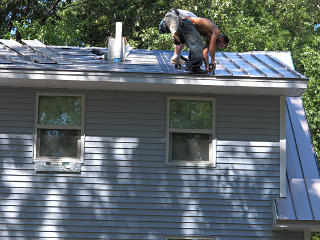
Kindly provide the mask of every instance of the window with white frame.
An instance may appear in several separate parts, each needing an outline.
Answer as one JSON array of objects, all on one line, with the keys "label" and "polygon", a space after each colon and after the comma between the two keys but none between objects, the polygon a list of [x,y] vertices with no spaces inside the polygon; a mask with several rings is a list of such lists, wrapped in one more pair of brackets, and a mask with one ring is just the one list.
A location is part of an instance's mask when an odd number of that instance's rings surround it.
[{"label": "window with white frame", "polygon": [[79,162],[83,161],[84,135],[84,96],[82,95],[37,94],[36,99],[35,139],[35,160],[49,162],[61,162],[65,163],[78,161]]},{"label": "window with white frame", "polygon": [[168,100],[168,114],[167,140],[167,163],[184,164],[210,164],[215,165],[215,99],[199,98],[195,99],[191,98],[174,98],[170,97]]}]

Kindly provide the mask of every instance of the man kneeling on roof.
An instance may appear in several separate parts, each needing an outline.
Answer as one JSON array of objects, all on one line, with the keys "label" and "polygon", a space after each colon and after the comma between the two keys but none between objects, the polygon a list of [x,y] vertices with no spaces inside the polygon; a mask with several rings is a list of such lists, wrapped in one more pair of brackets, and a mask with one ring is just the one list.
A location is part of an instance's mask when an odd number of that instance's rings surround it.
[{"label": "man kneeling on roof", "polygon": [[[204,73],[214,71],[216,67],[215,60],[215,54],[218,48],[226,48],[228,44],[229,40],[227,36],[223,34],[220,34],[218,27],[211,20],[204,18],[189,16],[194,13],[189,14],[179,9],[174,9],[167,13],[159,26],[160,33],[171,33],[175,44],[175,55],[178,55],[178,61],[180,60],[179,56],[180,56],[182,48],[180,44],[186,43],[190,50],[189,52],[190,70],[194,73]],[[200,68],[202,64],[202,59],[204,59],[206,71],[205,71]],[[201,35],[206,39],[206,44],[203,46]],[[211,64],[209,64],[209,58],[208,53],[210,52],[211,58]],[[172,58],[172,62],[176,64],[181,62],[173,62],[176,60]],[[180,52],[176,50],[176,46],[179,46]]]}]

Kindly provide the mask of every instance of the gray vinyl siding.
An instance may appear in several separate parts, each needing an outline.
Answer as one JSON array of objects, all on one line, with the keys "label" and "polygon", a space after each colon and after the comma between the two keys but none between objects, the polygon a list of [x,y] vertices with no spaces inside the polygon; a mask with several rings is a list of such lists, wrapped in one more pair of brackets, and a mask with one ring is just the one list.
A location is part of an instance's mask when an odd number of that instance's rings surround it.
[{"label": "gray vinyl siding", "polygon": [[140,93],[97,91],[87,92],[85,132],[85,155],[80,174],[65,174],[35,173],[33,162],[33,141],[34,97],[37,90],[25,89],[0,89],[0,239],[82,239],[163,240],[167,236],[187,236],[191,235],[212,237],[216,240],[236,240],[303,239],[303,234],[271,231],[272,220],[271,199],[279,194],[279,98],[273,97],[224,96],[217,96],[217,167],[186,167],[165,165],[166,107],[166,95],[158,93]]}]

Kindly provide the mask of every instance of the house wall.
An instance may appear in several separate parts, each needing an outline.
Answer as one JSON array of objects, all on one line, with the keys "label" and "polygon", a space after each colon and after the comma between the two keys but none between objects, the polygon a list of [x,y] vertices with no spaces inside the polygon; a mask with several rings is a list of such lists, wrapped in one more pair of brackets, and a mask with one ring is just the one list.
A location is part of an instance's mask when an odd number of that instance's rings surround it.
[{"label": "house wall", "polygon": [[166,93],[139,93],[91,91],[87,93],[85,156],[81,174],[69,174],[35,173],[33,161],[33,130],[35,93],[40,91],[29,89],[0,89],[0,239],[82,239],[163,240],[167,236],[210,236],[216,240],[267,239],[303,239],[303,233],[275,232],[271,230],[272,224],[271,199],[279,194],[279,97],[217,96],[217,167],[186,167],[165,165],[166,108]]}]

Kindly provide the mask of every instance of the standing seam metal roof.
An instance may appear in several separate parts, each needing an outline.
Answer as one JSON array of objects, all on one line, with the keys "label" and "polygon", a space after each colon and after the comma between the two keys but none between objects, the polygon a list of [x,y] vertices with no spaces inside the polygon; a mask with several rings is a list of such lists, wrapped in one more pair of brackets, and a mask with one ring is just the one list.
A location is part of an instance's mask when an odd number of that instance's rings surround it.
[{"label": "standing seam metal roof", "polygon": [[292,98],[287,98],[287,152],[287,196],[284,198],[279,198],[275,199],[276,215],[276,220],[278,224],[282,221],[290,222],[305,221],[309,223],[316,221],[320,228],[320,178],[318,165],[309,130],[308,123],[306,119],[303,103],[301,98]]},{"label": "standing seam metal roof", "polygon": [[[14,40],[6,40],[2,39],[0,42],[0,67],[11,67],[16,68],[23,67],[29,69],[83,70],[97,71],[128,72],[154,73],[177,74],[186,74],[186,71],[176,69],[170,62],[173,53],[172,51],[146,50],[133,49],[127,57],[125,62],[116,63],[109,61],[103,59],[92,52],[93,49],[98,49],[102,52],[107,52],[106,48],[81,47],[51,46],[47,46],[37,40],[23,40],[25,45],[19,43]],[[236,53],[234,52],[217,52],[216,57],[217,67],[215,73],[216,77],[222,76],[227,77],[235,76],[249,78],[276,78],[297,79],[306,80],[307,78],[288,66],[284,64],[275,57],[274,52],[257,51],[257,52]],[[287,52],[280,52],[283,54],[290,54]]]}]

